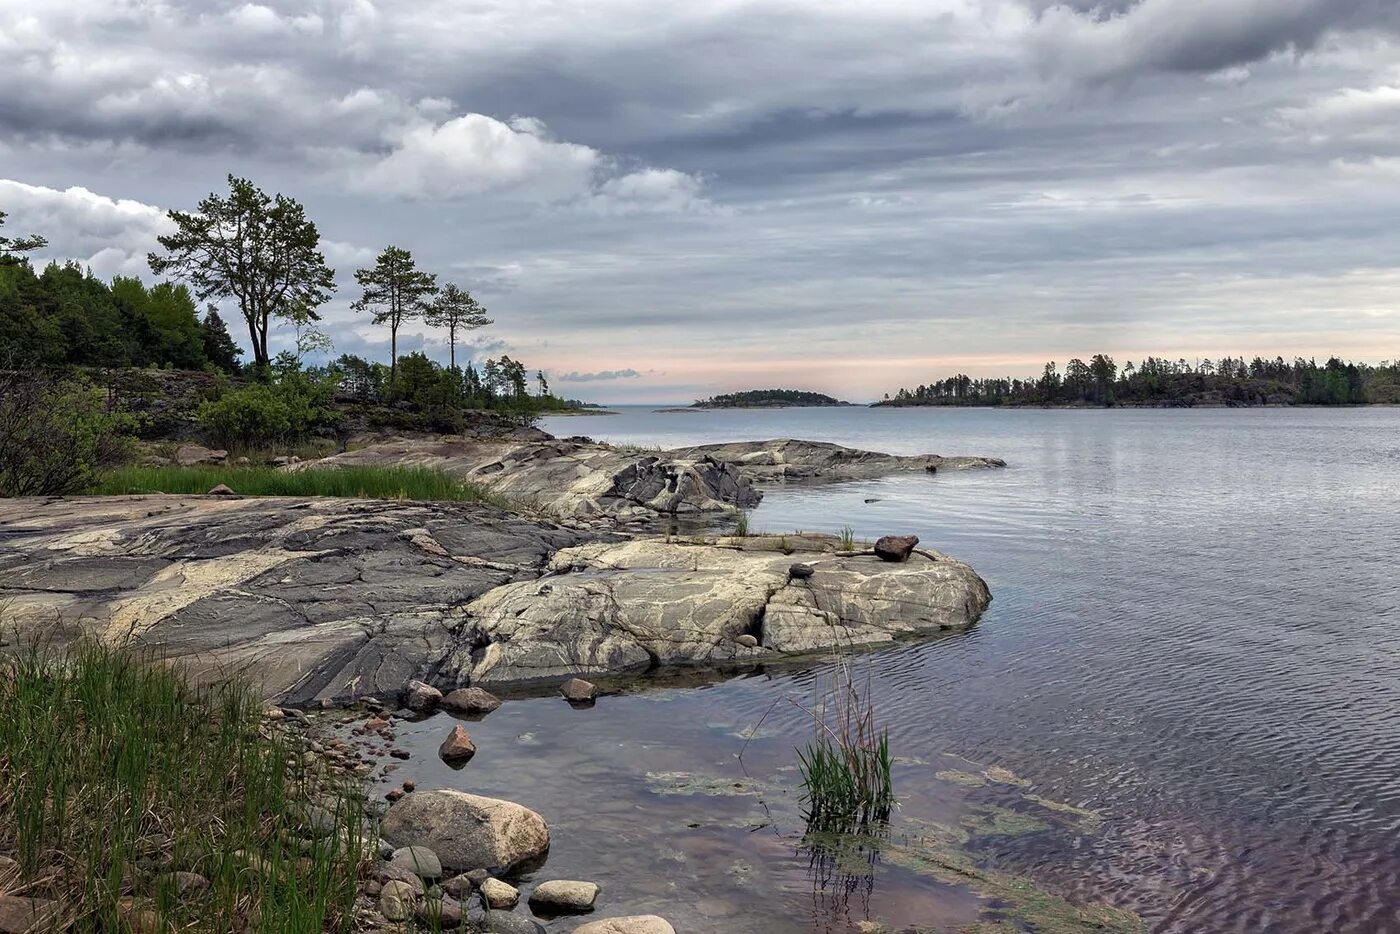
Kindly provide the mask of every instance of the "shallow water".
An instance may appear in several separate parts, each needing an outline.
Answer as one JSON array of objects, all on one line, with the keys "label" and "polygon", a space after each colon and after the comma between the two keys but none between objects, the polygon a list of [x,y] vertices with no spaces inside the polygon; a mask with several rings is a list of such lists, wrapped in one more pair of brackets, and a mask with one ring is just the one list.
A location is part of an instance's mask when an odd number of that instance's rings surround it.
[{"label": "shallow water", "polygon": [[451,772],[431,755],[446,726],[441,717],[404,729],[416,756],[400,774],[512,798],[543,812],[555,829],[555,847],[541,877],[578,876],[604,883],[600,914],[657,911],[683,931],[849,931],[862,918],[953,931],[979,918],[1048,929],[1065,906],[1022,888],[1022,878],[1084,906],[1102,901],[1137,913],[1149,929],[1168,931],[1400,931],[1400,410],[1023,411],[818,409],[660,414],[629,408],[620,415],[549,420],[548,431],[659,446],[789,436],[902,453],[981,454],[1006,458],[1008,470],[906,476],[770,492],[750,518],[753,529],[918,533],[926,544],[968,560],[990,583],[995,601],[980,623],[966,634],[899,645],[865,656],[897,756],[895,842],[870,871],[836,872],[801,848],[792,750],[810,731],[791,699],[805,700],[828,666],[811,661],[695,687],[645,686],[581,712],[554,698],[512,702],[471,729],[482,752],[461,772]]}]

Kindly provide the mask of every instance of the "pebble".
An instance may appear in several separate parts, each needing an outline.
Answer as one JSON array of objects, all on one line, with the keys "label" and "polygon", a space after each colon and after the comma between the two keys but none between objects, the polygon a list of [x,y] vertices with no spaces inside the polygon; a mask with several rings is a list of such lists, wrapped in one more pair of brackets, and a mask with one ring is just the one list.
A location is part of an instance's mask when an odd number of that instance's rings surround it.
[{"label": "pebble", "polygon": [[520,895],[518,889],[498,879],[492,878],[487,878],[480,884],[479,888],[484,901],[489,908],[511,910],[518,904]]},{"label": "pebble", "polygon": [[538,884],[530,896],[529,902],[532,909],[538,911],[542,909],[554,912],[584,912],[592,910],[600,889],[595,883],[569,880],[550,880]]}]

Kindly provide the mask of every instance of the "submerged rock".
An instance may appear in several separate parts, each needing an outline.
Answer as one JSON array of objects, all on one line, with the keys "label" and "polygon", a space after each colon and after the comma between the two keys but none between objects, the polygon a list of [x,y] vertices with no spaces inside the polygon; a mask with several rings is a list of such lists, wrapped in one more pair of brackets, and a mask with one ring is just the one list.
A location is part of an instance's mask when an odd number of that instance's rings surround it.
[{"label": "submerged rock", "polygon": [[589,922],[574,929],[574,934],[677,934],[672,925],[663,918],[653,915],[607,918]]},{"label": "submerged rock", "polygon": [[392,805],[383,819],[381,833],[385,840],[397,846],[425,846],[435,851],[445,869],[455,873],[484,869],[507,874],[519,867],[538,862],[547,854],[550,843],[549,828],[541,816],[517,803],[474,795],[450,789],[415,792]]}]

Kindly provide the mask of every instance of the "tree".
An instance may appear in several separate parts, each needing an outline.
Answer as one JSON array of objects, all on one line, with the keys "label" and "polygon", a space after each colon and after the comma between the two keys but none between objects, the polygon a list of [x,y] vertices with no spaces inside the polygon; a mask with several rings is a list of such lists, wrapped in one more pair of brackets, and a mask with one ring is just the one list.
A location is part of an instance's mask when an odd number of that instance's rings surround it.
[{"label": "tree", "polygon": [[486,310],[467,291],[460,288],[454,283],[447,283],[425,312],[425,322],[434,327],[442,327],[448,330],[450,353],[450,367],[455,369],[455,348],[458,333],[477,329],[494,323],[486,315]]},{"label": "tree", "polygon": [[238,357],[244,352],[233,341],[225,323],[215,307],[210,305],[200,326],[200,332],[206,358],[217,368],[227,373],[236,373],[239,369]]},{"label": "tree", "polygon": [[[0,236],[0,262],[16,263],[22,259],[19,254],[41,249],[47,245],[47,240],[41,235],[31,235],[27,237],[6,237]],[[5,211],[0,211],[0,228],[4,225],[7,215]]]},{"label": "tree", "polygon": [[362,297],[351,306],[355,311],[374,310],[373,323],[389,325],[391,337],[390,391],[393,391],[397,370],[397,331],[405,320],[423,315],[427,308],[427,299],[438,292],[434,275],[418,269],[410,252],[390,245],[378,257],[373,268],[356,270],[355,277],[363,290]]},{"label": "tree", "polygon": [[280,194],[270,197],[250,181],[229,175],[230,194],[226,199],[212,193],[201,201],[195,214],[171,210],[168,215],[178,228],[174,233],[157,237],[166,254],[149,253],[147,262],[157,275],[169,272],[191,282],[199,299],[234,298],[248,327],[256,365],[264,369],[269,363],[267,338],[271,319],[301,314],[316,320],[315,309],[329,298],[334,289],[334,273],[319,250],[319,233],[299,202]]}]

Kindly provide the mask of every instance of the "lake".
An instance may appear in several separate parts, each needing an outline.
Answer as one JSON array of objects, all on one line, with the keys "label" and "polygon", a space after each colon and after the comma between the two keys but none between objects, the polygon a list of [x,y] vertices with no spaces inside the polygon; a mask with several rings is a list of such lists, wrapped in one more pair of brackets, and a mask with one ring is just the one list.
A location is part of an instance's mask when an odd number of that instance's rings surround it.
[{"label": "lake", "polygon": [[556,843],[542,877],[588,877],[604,884],[599,914],[659,912],[683,931],[852,932],[867,918],[900,930],[961,930],[977,922],[1026,929],[1134,929],[1131,911],[1146,929],[1169,931],[1400,931],[1400,409],[1200,410],[790,409],[661,414],[629,406],[617,415],[547,419],[542,427],[556,434],[660,446],[791,436],[897,453],[977,454],[1005,458],[1007,470],[918,474],[769,492],[750,517],[753,530],[918,534],[925,545],[964,558],[987,579],[995,599],[980,623],[964,634],[899,644],[855,659],[891,735],[900,808],[887,846],[837,853],[802,845],[794,748],[812,736],[800,707],[832,670],[817,659],[724,678],[642,682],[583,711],[552,697],[512,702],[471,728],[481,752],[463,772],[451,772],[431,755],[446,722],[440,717],[404,728],[418,778],[512,798],[541,811],[553,825]]}]

